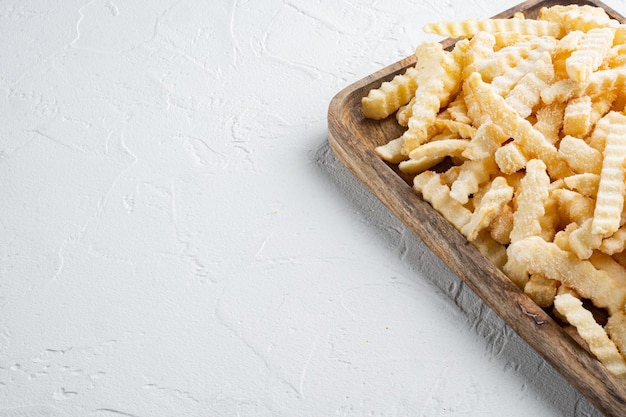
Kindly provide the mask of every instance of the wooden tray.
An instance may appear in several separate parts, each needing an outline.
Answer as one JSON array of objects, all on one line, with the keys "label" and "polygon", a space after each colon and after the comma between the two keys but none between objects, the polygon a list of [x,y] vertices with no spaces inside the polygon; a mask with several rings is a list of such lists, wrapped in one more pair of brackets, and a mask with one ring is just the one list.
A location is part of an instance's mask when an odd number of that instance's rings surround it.
[{"label": "wooden tray", "polygon": [[[403,176],[395,166],[386,163],[375,154],[373,149],[402,134],[404,128],[400,127],[393,116],[381,121],[366,120],[362,115],[361,100],[371,88],[378,88],[383,81],[388,81],[415,63],[415,56],[410,56],[360,80],[339,92],[331,101],[328,112],[329,145],[341,162],[396,216],[439,257],[491,308],[534,349],[599,410],[609,416],[626,416],[626,386],[615,377],[573,337],[569,334],[541,308],[520,290],[497,268],[478,252],[460,233],[414,192],[410,185],[410,179]],[[540,8],[561,4],[591,5],[604,8],[611,17],[624,22],[623,17],[599,1],[591,0],[582,0],[566,2],[555,0],[529,0],[493,17],[511,17],[515,12],[523,11],[527,18],[535,18]],[[454,40],[444,40],[444,47],[451,46]]]}]

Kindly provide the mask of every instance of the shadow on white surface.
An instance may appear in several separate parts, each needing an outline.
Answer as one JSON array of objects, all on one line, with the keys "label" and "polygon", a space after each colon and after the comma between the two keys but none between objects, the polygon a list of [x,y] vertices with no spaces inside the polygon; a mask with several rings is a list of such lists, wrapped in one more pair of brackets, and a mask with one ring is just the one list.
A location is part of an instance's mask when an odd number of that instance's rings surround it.
[{"label": "shadow on white surface", "polygon": [[[397,253],[397,261],[406,265],[417,272],[419,276],[414,279],[424,279],[433,286],[433,293],[443,292],[450,303],[466,317],[469,328],[478,336],[477,345],[467,349],[485,350],[484,360],[502,362],[502,370],[510,370],[519,376],[519,391],[528,390],[532,392],[534,397],[545,403],[547,407],[554,411],[554,415],[583,416],[589,417],[602,415],[556,371],[546,362],[508,326],[499,317],[411,232],[407,231]],[[325,140],[310,156],[326,180],[335,186],[339,198],[344,198],[358,213],[367,218],[367,222],[381,240],[381,246],[394,247],[398,246],[398,235],[395,231],[406,228],[395,216],[346,169],[336,157]],[[511,398],[511,408],[515,402],[519,398]],[[429,258],[431,262],[424,262],[425,257]]]}]

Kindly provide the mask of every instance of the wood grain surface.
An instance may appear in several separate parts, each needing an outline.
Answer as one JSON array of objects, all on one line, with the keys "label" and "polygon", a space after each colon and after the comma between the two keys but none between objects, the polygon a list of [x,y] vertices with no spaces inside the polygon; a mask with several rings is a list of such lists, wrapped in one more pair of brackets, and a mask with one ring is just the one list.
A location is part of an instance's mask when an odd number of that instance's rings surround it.
[{"label": "wood grain surface", "polygon": [[[371,88],[378,88],[383,81],[388,81],[415,63],[415,56],[410,56],[360,80],[339,92],[330,103],[328,113],[329,145],[340,161],[361,182],[398,218],[460,277],[478,296],[534,349],[599,410],[608,416],[626,416],[626,386],[611,374],[586,348],[579,338],[574,337],[533,301],[521,291],[497,268],[492,264],[452,226],[411,188],[412,179],[399,172],[396,166],[384,162],[373,151],[375,147],[401,135],[404,129],[397,124],[394,115],[380,122],[363,118],[361,100]],[[522,11],[529,18],[535,18],[540,8],[561,4],[576,4],[603,7],[611,17],[623,22],[625,18],[599,1],[560,2],[553,0],[529,0],[492,17],[511,17],[515,12]],[[453,40],[444,40],[445,47],[453,45]]]}]

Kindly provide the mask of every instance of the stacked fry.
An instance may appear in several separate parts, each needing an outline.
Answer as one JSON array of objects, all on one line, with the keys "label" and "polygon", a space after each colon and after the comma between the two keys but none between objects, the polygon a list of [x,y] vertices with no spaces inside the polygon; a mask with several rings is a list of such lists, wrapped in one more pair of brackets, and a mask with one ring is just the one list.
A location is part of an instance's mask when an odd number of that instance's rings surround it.
[{"label": "stacked fry", "polygon": [[[586,342],[590,351],[613,373],[626,382],[626,212],[624,208],[626,156],[626,27],[613,19],[601,8],[574,5],[543,8],[536,19],[527,19],[519,13],[510,19],[468,20],[428,24],[424,31],[459,39],[449,52],[436,42],[427,42],[416,47],[416,65],[371,91],[361,100],[365,117],[380,120],[395,114],[398,123],[406,128],[402,135],[375,149],[379,156],[414,177],[413,188],[541,307],[552,310],[556,316],[573,327]],[[608,320],[598,320],[586,304],[605,311]],[[444,172],[439,168],[445,159],[452,162]]]}]

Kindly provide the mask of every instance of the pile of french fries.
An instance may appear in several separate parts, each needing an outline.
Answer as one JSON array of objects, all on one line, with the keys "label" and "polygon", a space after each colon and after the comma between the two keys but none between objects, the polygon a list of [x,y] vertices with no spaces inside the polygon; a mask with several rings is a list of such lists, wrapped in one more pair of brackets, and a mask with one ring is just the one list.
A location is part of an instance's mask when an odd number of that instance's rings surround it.
[{"label": "pile of french fries", "polygon": [[[519,12],[509,19],[473,19],[428,24],[424,31],[458,39],[450,51],[437,42],[425,42],[416,48],[416,64],[368,93],[362,100],[364,116],[379,120],[394,115],[405,133],[376,148],[377,155],[414,177],[413,188],[535,302],[575,328],[593,354],[616,376],[626,383],[626,213],[624,209],[626,156],[626,26],[611,18],[602,8],[572,5],[543,8],[536,19],[529,19]],[[587,303],[606,312],[606,321],[593,314]],[[448,161],[448,169],[441,171],[442,161]]]}]

